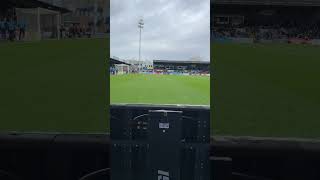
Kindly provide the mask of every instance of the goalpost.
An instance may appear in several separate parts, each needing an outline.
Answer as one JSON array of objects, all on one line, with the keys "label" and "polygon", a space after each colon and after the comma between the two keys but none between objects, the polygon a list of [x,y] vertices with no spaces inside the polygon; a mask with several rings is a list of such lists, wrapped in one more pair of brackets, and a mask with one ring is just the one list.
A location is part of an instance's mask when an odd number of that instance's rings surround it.
[{"label": "goalpost", "polygon": [[26,29],[25,40],[30,40],[55,39],[60,39],[59,28],[60,28],[61,20],[61,16],[60,12],[47,9],[43,8],[16,8],[17,22],[22,22],[26,25]]}]

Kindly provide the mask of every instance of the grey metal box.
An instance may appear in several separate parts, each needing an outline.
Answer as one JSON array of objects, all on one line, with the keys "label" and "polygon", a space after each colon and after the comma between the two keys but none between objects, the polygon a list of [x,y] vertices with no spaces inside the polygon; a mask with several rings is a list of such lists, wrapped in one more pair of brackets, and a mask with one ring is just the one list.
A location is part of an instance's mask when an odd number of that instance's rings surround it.
[{"label": "grey metal box", "polygon": [[210,111],[209,107],[197,106],[164,106],[130,105],[113,105],[111,108],[111,177],[112,180],[210,180],[209,155],[210,129]]},{"label": "grey metal box", "polygon": [[148,128],[149,134],[148,142],[150,146],[148,154],[148,158],[150,161],[149,180],[153,180],[164,179],[168,178],[171,180],[180,180],[180,173],[181,169],[180,167],[181,153],[180,149],[182,137],[182,111],[155,110],[151,110],[149,113],[149,124]]}]

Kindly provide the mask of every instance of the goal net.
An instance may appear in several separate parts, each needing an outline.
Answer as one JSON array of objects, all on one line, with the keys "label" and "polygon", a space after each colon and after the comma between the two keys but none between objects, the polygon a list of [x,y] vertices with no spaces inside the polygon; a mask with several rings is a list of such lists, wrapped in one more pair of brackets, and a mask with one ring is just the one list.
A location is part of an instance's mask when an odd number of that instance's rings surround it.
[{"label": "goal net", "polygon": [[41,8],[31,8],[27,9],[23,8],[16,8],[16,12],[18,23],[22,22],[26,25],[26,29],[25,40],[30,40],[55,39],[59,39],[59,29],[61,21],[61,16],[59,12],[47,9]]}]

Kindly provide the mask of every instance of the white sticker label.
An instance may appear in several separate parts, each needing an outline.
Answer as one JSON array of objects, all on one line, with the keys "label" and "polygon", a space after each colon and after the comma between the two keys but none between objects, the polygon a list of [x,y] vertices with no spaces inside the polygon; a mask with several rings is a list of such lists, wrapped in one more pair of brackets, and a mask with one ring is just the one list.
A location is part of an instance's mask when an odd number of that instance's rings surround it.
[{"label": "white sticker label", "polygon": [[159,123],[159,128],[162,129],[169,129],[169,123]]}]

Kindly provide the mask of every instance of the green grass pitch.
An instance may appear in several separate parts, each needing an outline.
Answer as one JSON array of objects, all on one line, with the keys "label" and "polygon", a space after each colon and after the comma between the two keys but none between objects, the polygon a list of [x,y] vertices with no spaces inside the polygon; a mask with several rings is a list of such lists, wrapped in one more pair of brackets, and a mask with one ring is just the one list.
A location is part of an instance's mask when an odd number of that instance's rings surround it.
[{"label": "green grass pitch", "polygon": [[266,136],[287,137],[314,138],[320,138],[320,82],[319,84],[320,71],[319,46],[301,45],[262,44],[258,45],[240,44],[212,44],[211,50],[213,62],[212,79],[213,91],[211,92],[213,112],[212,117],[213,134],[230,135]]},{"label": "green grass pitch", "polygon": [[83,40],[74,40],[50,41],[15,43],[0,43],[0,131],[42,131],[46,132],[50,131],[59,132],[105,132],[108,127],[107,118],[106,105],[109,100],[107,100],[106,73],[106,61],[109,56],[109,39],[85,39]]},{"label": "green grass pitch", "polygon": [[[320,88],[319,79],[320,75],[319,46],[267,44],[212,44],[211,96],[209,88],[210,84],[208,77],[143,75],[128,75],[111,77],[111,103],[141,103],[164,104],[210,104],[213,109],[212,118],[212,134],[224,135],[295,137],[320,138],[320,117]],[[27,132],[31,131],[90,132],[105,132],[108,128],[108,114],[106,108],[109,102],[108,95],[108,80],[105,60],[109,55],[109,43],[107,39],[92,39],[88,40],[47,41],[28,43],[0,43],[0,123],[0,131],[20,131]]]},{"label": "green grass pitch", "polygon": [[110,83],[110,93],[111,103],[129,103],[134,104],[138,103],[149,104],[177,104],[200,105],[210,105],[210,78],[206,76],[189,76],[167,75],[150,75],[132,74],[130,75],[123,75],[111,76]]}]

